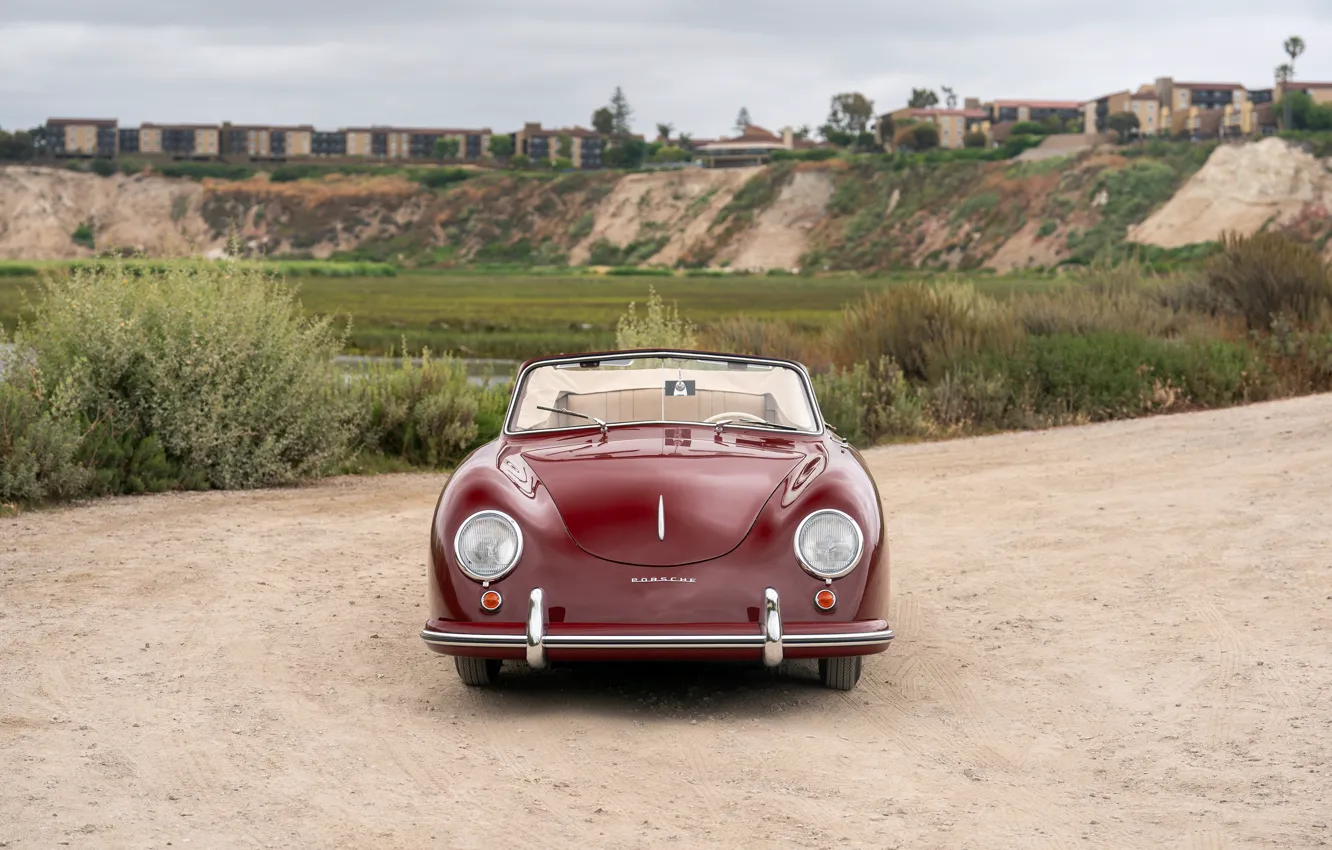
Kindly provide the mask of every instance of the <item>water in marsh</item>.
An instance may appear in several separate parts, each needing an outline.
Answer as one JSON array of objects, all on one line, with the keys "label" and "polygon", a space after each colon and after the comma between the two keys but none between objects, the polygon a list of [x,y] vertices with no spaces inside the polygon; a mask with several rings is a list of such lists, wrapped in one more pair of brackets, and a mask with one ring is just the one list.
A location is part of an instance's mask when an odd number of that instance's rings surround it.
[{"label": "water in marsh", "polygon": [[[461,358],[467,369],[469,383],[478,386],[507,382],[512,379],[517,369],[518,361],[510,359]],[[335,358],[334,362],[349,372],[355,368],[381,364],[401,364],[404,358],[366,355],[344,355]],[[410,358],[413,364],[418,366],[422,362],[420,358]]]}]

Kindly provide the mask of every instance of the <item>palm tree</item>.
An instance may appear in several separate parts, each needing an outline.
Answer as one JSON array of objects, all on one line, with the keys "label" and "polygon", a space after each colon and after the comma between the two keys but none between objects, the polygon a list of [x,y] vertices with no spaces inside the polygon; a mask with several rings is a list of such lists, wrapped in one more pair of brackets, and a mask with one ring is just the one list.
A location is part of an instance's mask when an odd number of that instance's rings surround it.
[{"label": "palm tree", "polygon": [[1279,84],[1284,84],[1289,82],[1293,75],[1293,67],[1288,63],[1283,63],[1276,67],[1275,72],[1276,82]]},{"label": "palm tree", "polygon": [[1285,41],[1283,46],[1285,51],[1290,57],[1291,61],[1290,67],[1292,78],[1294,73],[1294,61],[1305,51],[1305,44],[1302,38],[1298,36],[1291,36]]},{"label": "palm tree", "polygon": [[671,135],[674,130],[673,124],[669,123],[657,123],[658,139],[665,143],[669,143],[671,139]]}]

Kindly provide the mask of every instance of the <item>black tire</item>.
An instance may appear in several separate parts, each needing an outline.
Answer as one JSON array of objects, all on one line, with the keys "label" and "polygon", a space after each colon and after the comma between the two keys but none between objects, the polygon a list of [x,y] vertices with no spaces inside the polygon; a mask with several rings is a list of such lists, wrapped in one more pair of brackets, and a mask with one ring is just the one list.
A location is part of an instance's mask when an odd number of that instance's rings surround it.
[{"label": "black tire", "polygon": [[460,678],[466,686],[483,687],[492,685],[497,681],[502,664],[502,660],[455,656],[455,667]]},{"label": "black tire", "polygon": [[820,679],[823,685],[827,688],[846,691],[852,690],[856,685],[861,675],[863,658],[860,656],[843,657],[819,659],[818,664]]}]

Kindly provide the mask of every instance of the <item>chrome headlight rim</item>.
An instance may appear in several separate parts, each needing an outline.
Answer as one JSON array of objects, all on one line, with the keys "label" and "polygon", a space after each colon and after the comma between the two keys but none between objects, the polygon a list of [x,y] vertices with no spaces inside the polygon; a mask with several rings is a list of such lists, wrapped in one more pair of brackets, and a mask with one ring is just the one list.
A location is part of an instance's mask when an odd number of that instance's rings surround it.
[{"label": "chrome headlight rim", "polygon": [[[460,571],[473,580],[486,584],[497,581],[509,575],[521,560],[524,547],[524,540],[521,528],[514,518],[502,511],[490,509],[475,512],[467,517],[459,526],[453,541],[453,550],[454,558]],[[495,517],[505,522],[514,532],[516,539],[516,548],[512,561],[500,572],[488,576],[477,574],[468,568],[460,552],[460,546],[463,533],[473,521],[487,517]]]},{"label": "chrome headlight rim", "polygon": [[[830,580],[844,577],[854,571],[859,564],[864,553],[864,534],[858,522],[846,512],[835,509],[819,509],[805,516],[798,525],[793,536],[793,546],[797,561],[806,572],[821,580]],[[855,553],[846,567],[835,573],[820,572],[807,563],[801,550],[800,543],[801,537],[807,524],[817,517],[830,514],[838,516],[846,520],[854,531],[856,543]]]}]

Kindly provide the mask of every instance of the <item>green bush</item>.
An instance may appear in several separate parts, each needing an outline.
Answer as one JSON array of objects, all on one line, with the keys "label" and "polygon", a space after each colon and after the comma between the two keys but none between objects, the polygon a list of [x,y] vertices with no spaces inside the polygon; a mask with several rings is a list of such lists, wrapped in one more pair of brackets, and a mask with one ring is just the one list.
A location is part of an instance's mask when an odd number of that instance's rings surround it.
[{"label": "green bush", "polygon": [[1207,264],[1207,278],[1212,289],[1244,318],[1250,329],[1267,330],[1278,316],[1288,315],[1301,324],[1310,324],[1325,317],[1332,302],[1332,273],[1314,248],[1274,233],[1257,233],[1251,236],[1228,234],[1222,240],[1221,253]]},{"label": "green bush", "polygon": [[841,152],[834,148],[813,148],[804,150],[774,150],[771,156],[772,162],[793,161],[811,161],[815,162],[826,161],[837,158]]},{"label": "green bush", "polygon": [[472,176],[472,172],[461,168],[436,168],[422,170],[416,177],[418,183],[427,188],[444,188],[463,181]]},{"label": "green bush", "polygon": [[[20,350],[31,350],[40,369],[42,394],[49,397],[62,387],[79,416],[99,429],[99,443],[152,468],[159,444],[162,458],[176,480],[221,488],[237,488],[291,483],[319,474],[344,451],[350,414],[331,377],[331,359],[341,346],[328,321],[303,318],[292,290],[256,267],[233,263],[175,263],[161,269],[140,267],[136,275],[121,261],[111,261],[44,278],[32,319],[21,321],[17,338]],[[118,489],[134,489],[132,469]]]},{"label": "green bush", "polygon": [[114,162],[107,159],[98,158],[93,160],[90,166],[90,170],[99,176],[108,177],[116,174],[118,170]]},{"label": "green bush", "polygon": [[889,357],[882,357],[872,363],[858,363],[845,369],[835,369],[812,376],[815,394],[825,420],[839,435],[858,446],[872,445],[887,438],[928,436],[934,430],[919,394]]},{"label": "green bush", "polygon": [[[440,467],[460,460],[478,438],[479,394],[469,384],[465,364],[449,356],[435,357],[426,349],[418,366],[406,357],[395,365],[372,364],[362,373],[352,373],[351,392],[357,412],[355,449],[402,460],[414,466]],[[496,422],[487,424],[498,432]]]},{"label": "green bush", "polygon": [[71,241],[78,245],[91,249],[95,249],[95,235],[91,223],[86,222],[79,225],[71,235]]},{"label": "green bush", "polygon": [[251,167],[220,162],[187,162],[153,165],[153,170],[161,176],[199,180],[206,178],[226,180],[242,180],[253,176],[257,172]]},{"label": "green bush", "polygon": [[48,392],[35,365],[12,353],[0,354],[0,505],[25,504],[77,497],[85,491],[91,474],[78,460],[81,435],[77,411],[72,401],[71,389],[66,382],[53,382]]}]

